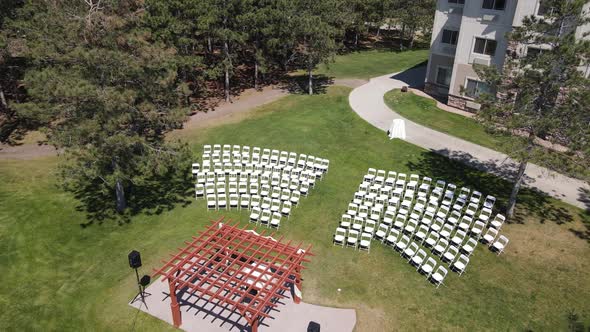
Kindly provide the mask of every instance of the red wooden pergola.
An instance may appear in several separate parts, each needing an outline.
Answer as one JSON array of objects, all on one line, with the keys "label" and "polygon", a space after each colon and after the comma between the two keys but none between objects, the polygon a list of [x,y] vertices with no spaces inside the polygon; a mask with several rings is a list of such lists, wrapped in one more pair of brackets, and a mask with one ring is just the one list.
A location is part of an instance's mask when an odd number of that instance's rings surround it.
[{"label": "red wooden pergola", "polygon": [[[186,241],[186,247],[178,249],[177,253],[159,269],[155,270],[154,277],[160,276],[169,283],[172,315],[174,326],[179,327],[182,322],[180,309],[176,294],[177,289],[187,289],[188,293],[207,300],[218,305],[227,305],[240,312],[251,327],[252,332],[256,332],[261,318],[270,317],[267,312],[272,308],[277,306],[276,301],[287,297],[281,292],[290,291],[292,285],[301,290],[301,270],[305,268],[301,263],[309,261],[308,256],[312,256],[310,244],[305,250],[301,248],[301,243],[295,246],[291,245],[291,241],[282,244],[283,237],[274,240],[274,233],[266,236],[264,231],[260,234],[238,227],[238,223],[231,224],[231,219],[225,224],[223,216],[190,241]],[[301,300],[296,289],[293,301],[298,304]]]}]

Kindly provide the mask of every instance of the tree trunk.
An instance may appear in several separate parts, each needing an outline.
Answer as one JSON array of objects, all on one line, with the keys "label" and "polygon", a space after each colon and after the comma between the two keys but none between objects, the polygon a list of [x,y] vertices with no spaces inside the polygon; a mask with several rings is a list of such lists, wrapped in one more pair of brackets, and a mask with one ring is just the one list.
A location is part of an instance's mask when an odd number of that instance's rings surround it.
[{"label": "tree trunk", "polygon": [[506,213],[508,218],[512,218],[514,214],[515,207],[518,193],[522,184],[524,179],[524,175],[526,168],[529,162],[525,160],[520,162],[518,171],[515,184],[512,190],[508,204],[507,212]]},{"label": "tree trunk", "polygon": [[118,213],[122,213],[127,207],[127,205],[125,195],[124,188],[121,181],[117,179],[115,190],[116,188],[116,209]]},{"label": "tree trunk", "polygon": [[255,90],[258,90],[258,62],[259,61],[255,60],[254,69],[254,86]]},{"label": "tree trunk", "polygon": [[413,47],[414,41],[415,30],[413,27],[410,31],[409,50],[410,49],[414,48]]},{"label": "tree trunk", "polygon": [[313,78],[312,69],[310,66],[308,69],[308,94],[311,95],[313,94]]},{"label": "tree trunk", "polygon": [[359,35],[358,30],[355,34],[355,43],[354,41],[355,49],[359,48],[358,47],[358,43]]},{"label": "tree trunk", "polygon": [[207,48],[209,53],[212,53],[212,44],[211,37],[207,37]]},{"label": "tree trunk", "polygon": [[381,31],[380,26],[382,25],[379,24],[377,28],[376,38],[377,37],[381,36],[380,35],[380,29]]},{"label": "tree trunk", "polygon": [[400,50],[404,50],[402,49],[404,48],[403,43],[405,35],[405,31],[406,27],[405,22],[403,25],[402,23],[402,28],[400,36]]},{"label": "tree trunk", "polygon": [[229,71],[229,69],[226,65],[225,69],[224,78],[224,82],[225,100],[226,102],[230,102],[230,94],[229,90],[230,86]]},{"label": "tree trunk", "polygon": [[231,65],[229,55],[229,48],[228,43],[226,40],[224,43],[224,51],[226,58],[226,62],[224,67],[225,71],[224,73],[225,75],[224,80],[225,100],[226,102],[230,102],[230,84],[229,69]]},{"label": "tree trunk", "polygon": [[8,107],[6,99],[1,85],[0,86],[0,103],[3,108],[8,109]]}]

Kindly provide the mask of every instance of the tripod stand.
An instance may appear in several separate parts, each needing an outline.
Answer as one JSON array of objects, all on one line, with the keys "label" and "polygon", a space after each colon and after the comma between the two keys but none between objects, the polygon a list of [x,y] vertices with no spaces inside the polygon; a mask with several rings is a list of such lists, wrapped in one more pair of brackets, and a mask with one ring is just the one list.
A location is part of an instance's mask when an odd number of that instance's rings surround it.
[{"label": "tripod stand", "polygon": [[131,302],[131,304],[135,303],[137,301],[141,301],[146,307],[147,309],[147,305],[145,301],[145,297],[149,296],[152,294],[145,291],[145,290],[147,286],[150,282],[150,276],[146,275],[144,275],[141,279],[139,278],[138,269],[134,268],[136,275],[136,276],[138,287],[139,292],[138,293]]}]

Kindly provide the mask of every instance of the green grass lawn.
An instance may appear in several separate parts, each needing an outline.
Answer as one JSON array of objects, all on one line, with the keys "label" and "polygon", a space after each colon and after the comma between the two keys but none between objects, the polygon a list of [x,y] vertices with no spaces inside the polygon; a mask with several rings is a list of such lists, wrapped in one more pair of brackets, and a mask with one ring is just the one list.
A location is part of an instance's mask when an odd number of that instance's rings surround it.
[{"label": "green grass lawn", "polygon": [[[409,120],[428,127],[437,130],[491,149],[509,154],[511,147],[509,143],[511,140],[518,139],[513,136],[492,134],[486,131],[483,125],[479,124],[476,120],[441,110],[436,105],[436,101],[410,93],[403,93],[399,90],[392,90],[385,94],[384,99],[386,104],[397,113]],[[567,175],[583,179],[590,179],[590,170],[584,165],[577,164],[566,154],[545,150],[546,153],[541,153],[533,158],[533,162],[542,166],[557,170]]]},{"label": "green grass lawn", "polygon": [[414,50],[399,52],[380,50],[372,50],[368,51],[362,51],[336,56],[334,62],[328,65],[322,64],[313,74],[337,78],[350,78],[367,79],[385,74],[397,72],[424,62],[428,59],[429,50]]},{"label": "green grass lawn", "polygon": [[[480,247],[474,255],[466,273],[461,277],[451,274],[446,281],[447,286],[437,290],[394,252],[374,243],[370,255],[332,246],[331,237],[342,213],[368,167],[417,173],[468,185],[496,195],[503,204],[511,188],[507,182],[464,166],[399,140],[388,141],[384,134],[358,117],[348,106],[348,88],[331,87],[326,94],[313,96],[291,95],[254,111],[250,117],[237,123],[222,124],[203,130],[181,133],[177,136],[189,141],[197,157],[204,143],[237,144],[275,148],[330,158],[330,171],[278,231],[287,238],[313,245],[315,256],[304,274],[303,301],[357,309],[358,331],[421,330],[566,330],[570,313],[575,312],[586,325],[590,324],[590,286],[587,275],[590,258],[589,243],[575,234],[584,234],[590,217],[580,210],[527,190],[519,196],[520,223],[505,225],[502,233],[512,239],[505,254],[497,256]],[[56,157],[30,161],[0,161],[0,327],[2,331],[63,330],[87,331],[174,330],[171,326],[129,307],[127,303],[135,294],[135,274],[128,268],[126,254],[133,249],[141,251],[144,263],[141,272],[147,273],[212,219],[224,215],[247,222],[248,212],[207,212],[203,201],[175,205],[171,210],[143,212],[122,223],[107,220],[84,226],[89,219],[73,197],[56,186]]]}]

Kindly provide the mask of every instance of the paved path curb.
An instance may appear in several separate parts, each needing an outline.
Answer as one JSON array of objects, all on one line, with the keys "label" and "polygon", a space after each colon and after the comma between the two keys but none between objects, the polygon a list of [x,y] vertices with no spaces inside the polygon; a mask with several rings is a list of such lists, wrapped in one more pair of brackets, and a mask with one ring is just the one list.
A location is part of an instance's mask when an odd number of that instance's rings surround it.
[{"label": "paved path curb", "polygon": [[[384,101],[384,94],[393,89],[398,89],[405,85],[413,87],[422,85],[425,77],[425,67],[417,67],[406,71],[373,78],[367,83],[354,89],[349,96],[349,102],[352,109],[369,123],[386,132],[394,119],[405,119],[406,141],[482,170],[499,176],[506,179],[511,180],[516,171],[516,163],[506,155],[498,152],[431,129],[415,123],[404,118],[389,108]],[[534,164],[529,164],[526,171],[525,185],[543,191],[551,196],[578,207],[586,209],[590,207],[589,199],[590,186],[585,182],[565,176]]]}]

